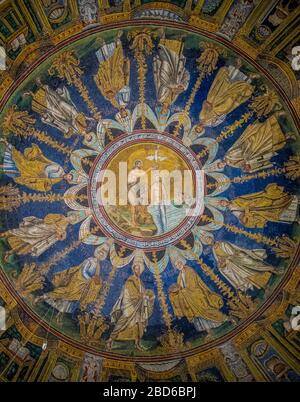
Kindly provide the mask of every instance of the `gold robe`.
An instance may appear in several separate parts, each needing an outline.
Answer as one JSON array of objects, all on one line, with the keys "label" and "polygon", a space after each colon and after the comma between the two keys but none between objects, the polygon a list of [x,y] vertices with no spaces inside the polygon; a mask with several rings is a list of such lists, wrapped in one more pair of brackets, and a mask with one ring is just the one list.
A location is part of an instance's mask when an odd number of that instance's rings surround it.
[{"label": "gold robe", "polygon": [[249,166],[248,171],[253,172],[265,168],[272,167],[272,163],[270,160],[278,150],[284,147],[286,142],[285,137],[278,122],[276,117],[273,115],[264,122],[262,123],[258,123],[248,126],[244,132],[231,148],[228,151],[225,158],[227,164],[234,167],[243,169],[245,164]]},{"label": "gold robe", "polygon": [[263,228],[268,221],[277,222],[281,220],[281,217],[285,210],[291,208],[291,216],[296,216],[297,204],[294,196],[284,192],[282,187],[274,183],[267,185],[264,191],[259,192],[235,198],[231,203],[229,208],[238,218],[242,213],[242,222],[246,227],[255,228]]},{"label": "gold robe", "polygon": [[127,280],[123,288],[120,296],[113,308],[111,313],[112,321],[116,324],[110,338],[114,340],[136,340],[141,339],[145,330],[153,310],[154,298],[153,292],[149,289],[145,289],[140,279],[136,276],[132,275]]},{"label": "gold robe", "polygon": [[273,267],[263,261],[266,257],[266,251],[263,249],[255,249],[251,250],[242,248],[228,242],[216,242],[213,247],[213,252],[216,259],[219,264],[218,267],[220,271],[236,289],[244,291],[255,288],[265,288],[271,276],[274,271]]},{"label": "gold robe", "polygon": [[176,318],[186,317],[190,322],[195,318],[200,317],[213,322],[221,323],[225,321],[226,317],[219,311],[223,304],[222,298],[217,294],[210,290],[193,269],[189,267],[184,267],[184,271],[181,271],[177,279],[177,286],[169,294],[170,299]]},{"label": "gold robe", "polygon": [[55,286],[54,290],[46,294],[47,298],[45,299],[49,302],[54,301],[53,305],[57,304],[58,310],[60,306],[59,302],[62,302],[61,306],[64,306],[63,302],[75,302],[79,301],[80,309],[82,312],[86,309],[88,305],[95,302],[101,289],[102,285],[99,274],[89,278],[86,278],[83,273],[84,263],[54,275],[51,283]]},{"label": "gold robe", "polygon": [[[111,102],[114,107],[119,108],[119,105],[115,97],[120,90],[125,87],[129,85],[130,71],[130,63],[129,59],[125,58],[123,50],[121,43],[118,43],[112,56],[106,60],[101,62],[96,76],[95,77],[95,81],[102,94],[107,100]],[[109,97],[108,95],[109,91],[113,93],[113,97]]]},{"label": "gold robe", "polygon": [[34,95],[32,101],[32,110],[42,115],[48,111],[48,107],[47,101],[46,90],[44,86],[40,88],[34,93]]},{"label": "gold robe", "polygon": [[217,74],[211,87],[208,93],[207,100],[212,106],[211,110],[207,110],[203,107],[199,117],[202,122],[207,123],[217,121],[220,117],[228,114],[243,103],[248,100],[254,91],[254,87],[249,83],[242,80],[234,81],[232,82],[229,75],[229,67],[222,67]]},{"label": "gold robe", "polygon": [[15,182],[22,185],[26,186],[37,191],[43,191],[43,192],[51,190],[52,186],[62,180],[62,177],[51,178],[47,177],[46,170],[47,167],[52,166],[59,169],[59,165],[48,159],[44,156],[40,148],[34,143],[31,148],[25,148],[24,155],[13,147],[12,150],[12,158],[19,172],[20,176],[14,178]]}]

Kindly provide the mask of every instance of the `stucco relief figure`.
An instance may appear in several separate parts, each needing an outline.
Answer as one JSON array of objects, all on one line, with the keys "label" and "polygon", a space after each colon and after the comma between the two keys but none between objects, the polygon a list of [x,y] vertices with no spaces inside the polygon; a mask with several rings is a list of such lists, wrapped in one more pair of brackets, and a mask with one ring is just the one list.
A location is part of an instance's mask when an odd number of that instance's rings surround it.
[{"label": "stucco relief figure", "polygon": [[273,165],[271,158],[275,156],[279,150],[283,148],[290,136],[284,134],[278,122],[277,117],[273,115],[262,123],[259,122],[248,126],[243,133],[230,149],[227,152],[224,159],[227,165],[238,168],[248,172],[254,172],[263,169],[272,167]]},{"label": "stucco relief figure", "polygon": [[265,249],[248,249],[240,247],[229,242],[221,241],[213,243],[213,253],[218,264],[218,267],[223,276],[238,290],[244,291],[255,289],[265,289],[272,274],[276,272],[274,268],[264,261],[267,256]]},{"label": "stucco relief figure", "polygon": [[47,250],[58,241],[64,240],[66,237],[66,232],[68,225],[74,223],[74,216],[72,215],[67,217],[61,214],[48,214],[42,219],[33,216],[25,217],[16,229],[12,229],[0,234],[1,237],[6,239],[12,250],[6,253],[6,259],[13,254],[22,255],[29,254],[35,257],[39,256]]},{"label": "stucco relief figure", "polygon": [[38,88],[36,92],[26,92],[24,96],[32,96],[32,110],[40,115],[42,122],[60,130],[67,137],[77,133],[85,135],[88,130],[89,120],[94,120],[87,117],[82,113],[79,113],[70,96],[68,89],[65,87],[54,89],[47,85],[43,85],[40,80],[37,80]]},{"label": "stucco relief figure", "polygon": [[71,175],[65,173],[62,167],[57,163],[52,161],[44,156],[38,145],[34,144],[30,148],[26,148],[23,153],[19,151],[13,146],[10,144],[6,143],[6,148],[4,154],[4,159],[2,167],[5,174],[13,179],[16,183],[27,187],[34,190],[43,192],[50,191],[54,185],[64,180],[71,181]]},{"label": "stucco relief figure", "polygon": [[85,24],[92,24],[97,22],[98,11],[98,7],[97,0],[78,0],[79,12],[82,19]]},{"label": "stucco relief figure", "polygon": [[176,317],[180,318],[185,317],[194,324],[195,327],[198,332],[205,331],[210,333],[213,328],[216,328],[223,324],[229,318],[220,311],[223,306],[223,301],[221,297],[210,289],[207,286],[193,269],[185,265],[185,260],[178,257],[174,257],[174,265],[179,272],[176,284],[171,285],[169,292],[169,297]]},{"label": "stucco relief figure", "polygon": [[101,45],[100,49],[95,53],[99,63],[97,75],[95,77],[96,84],[104,98],[110,102],[115,107],[119,109],[121,117],[125,118],[128,113],[126,109],[126,106],[130,100],[130,95],[131,91],[129,86],[130,74],[130,60],[125,55],[120,38],[122,34],[120,30],[115,41],[109,43],[105,43],[104,39],[100,38]]},{"label": "stucco relief figure", "polygon": [[95,382],[99,381],[99,375],[101,370],[102,364],[102,358],[97,356],[97,357],[86,353],[82,368],[82,373],[81,377],[80,382]]},{"label": "stucco relief figure", "polygon": [[250,98],[254,91],[254,87],[251,83],[252,79],[242,72],[240,69],[242,63],[239,58],[235,66],[231,65],[229,66],[221,67],[216,76],[211,86],[207,96],[207,99],[203,102],[202,109],[199,116],[200,122],[203,126],[210,126],[214,127],[217,126],[223,122],[228,114],[245,102]]},{"label": "stucco relief figure", "polygon": [[140,277],[144,268],[143,264],[137,264],[137,263],[132,266],[133,274],[127,280],[124,285],[120,295],[111,312],[111,321],[115,325],[107,344],[107,345],[110,350],[114,341],[134,341],[137,349],[142,350],[144,349],[141,343],[141,340],[153,311],[154,299],[154,294],[152,290],[145,288]]},{"label": "stucco relief figure", "polygon": [[77,306],[83,312],[96,301],[102,287],[102,282],[100,274],[101,266],[98,259],[95,257],[90,257],[77,266],[71,268],[55,274],[51,281],[54,287],[53,290],[36,299],[36,301],[43,300],[48,304],[54,307],[59,312],[56,318],[58,323],[62,323],[62,318],[64,313],[72,313]]},{"label": "stucco relief figure", "polygon": [[241,0],[237,2],[234,2],[224,20],[219,32],[223,35],[227,37],[231,40],[239,30],[244,23],[255,6],[255,0]]},{"label": "stucco relief figure", "polygon": [[272,183],[267,185],[264,191],[254,193],[238,197],[230,201],[221,201],[221,205],[228,207],[231,211],[240,221],[244,226],[251,228],[264,228],[268,222],[282,222],[291,223],[297,220],[298,206],[298,201],[297,196],[284,192],[282,187],[274,183]]},{"label": "stucco relief figure", "polygon": [[167,114],[170,107],[176,100],[180,94],[188,88],[190,77],[189,73],[185,67],[186,59],[183,55],[183,50],[184,44],[182,40],[166,39],[164,37],[160,39],[158,47],[158,54],[154,58],[154,78],[157,96],[157,101],[162,115]]}]

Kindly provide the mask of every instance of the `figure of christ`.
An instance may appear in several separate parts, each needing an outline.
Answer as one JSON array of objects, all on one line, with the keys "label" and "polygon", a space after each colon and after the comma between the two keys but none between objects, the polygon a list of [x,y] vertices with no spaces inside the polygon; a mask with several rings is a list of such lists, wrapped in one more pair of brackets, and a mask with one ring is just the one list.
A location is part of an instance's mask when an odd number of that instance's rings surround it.
[{"label": "figure of christ", "polygon": [[137,219],[139,214],[145,214],[146,205],[148,205],[148,172],[154,168],[150,168],[146,170],[142,169],[144,163],[140,160],[135,160],[133,169],[129,171],[128,176],[128,189],[129,187],[128,196],[128,200],[130,204],[131,208],[131,222],[134,227],[138,224]]}]

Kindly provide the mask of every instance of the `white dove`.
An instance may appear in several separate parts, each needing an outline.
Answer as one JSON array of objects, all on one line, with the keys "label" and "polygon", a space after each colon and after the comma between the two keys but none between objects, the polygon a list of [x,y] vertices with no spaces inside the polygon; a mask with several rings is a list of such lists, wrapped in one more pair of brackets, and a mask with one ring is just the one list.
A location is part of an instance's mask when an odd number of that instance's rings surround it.
[{"label": "white dove", "polygon": [[154,154],[146,157],[147,160],[156,161],[154,162],[162,161],[167,159],[167,157],[159,156],[159,148],[158,146],[156,150],[155,150]]}]

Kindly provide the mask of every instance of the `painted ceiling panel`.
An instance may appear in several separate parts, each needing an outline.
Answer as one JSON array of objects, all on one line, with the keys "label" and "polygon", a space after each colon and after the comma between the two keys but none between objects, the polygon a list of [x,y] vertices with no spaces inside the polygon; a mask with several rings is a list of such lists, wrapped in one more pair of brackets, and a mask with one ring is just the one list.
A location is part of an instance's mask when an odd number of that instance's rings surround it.
[{"label": "painted ceiling panel", "polygon": [[0,2],[0,160],[0,382],[40,382],[157,381],[300,381],[299,356],[299,166],[299,62],[298,1],[199,1],[165,2],[80,0],[68,1],[13,1]]}]

